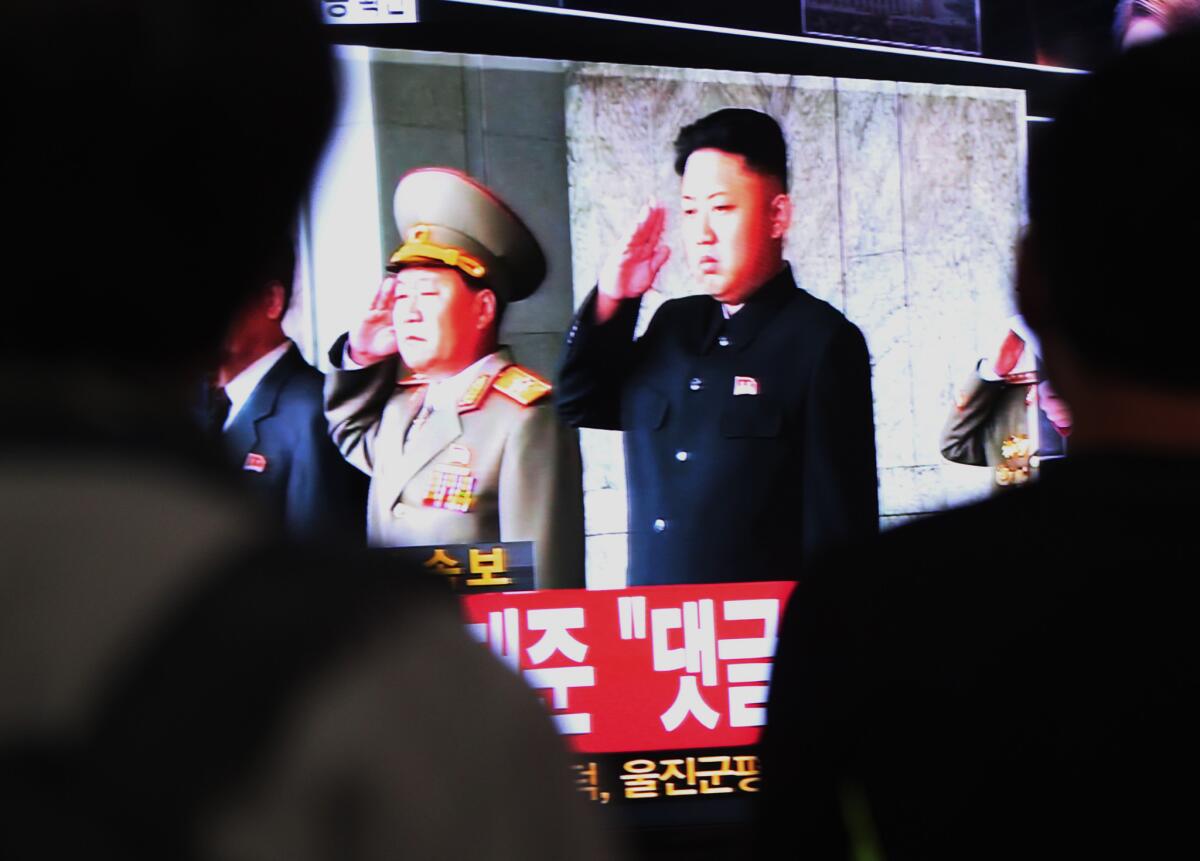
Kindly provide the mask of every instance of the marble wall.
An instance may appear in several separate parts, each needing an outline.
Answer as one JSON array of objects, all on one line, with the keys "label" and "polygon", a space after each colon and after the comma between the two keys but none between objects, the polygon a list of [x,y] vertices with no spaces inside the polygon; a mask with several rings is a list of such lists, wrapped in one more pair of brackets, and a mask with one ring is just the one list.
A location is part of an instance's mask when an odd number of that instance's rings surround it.
[{"label": "marble wall", "polygon": [[[840,79],[605,65],[578,65],[567,73],[566,134],[575,304],[591,289],[605,252],[650,195],[668,203],[667,235],[674,248],[655,291],[643,302],[642,329],[662,299],[700,292],[687,273],[679,240],[678,179],[673,170],[672,140],[681,126],[723,106],[764,109],[780,122],[788,142],[794,216],[785,251],[803,288],[841,309],[866,335],[872,358],[882,523],[884,527],[988,493],[991,473],[984,469],[946,463],[936,445],[956,387],[1002,335],[1011,300],[1015,241],[1023,221],[1025,146],[1024,93],[1017,91]],[[590,583],[594,586],[622,586],[625,566],[625,474],[619,433],[587,431],[583,437]]]}]

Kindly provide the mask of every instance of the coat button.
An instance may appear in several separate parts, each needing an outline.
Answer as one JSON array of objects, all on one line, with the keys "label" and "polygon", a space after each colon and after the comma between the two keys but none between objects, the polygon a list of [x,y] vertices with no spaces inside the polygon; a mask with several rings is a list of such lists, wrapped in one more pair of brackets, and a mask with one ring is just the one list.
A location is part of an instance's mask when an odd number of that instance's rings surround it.
[{"label": "coat button", "polygon": [[693,377],[689,382],[688,386],[691,391],[698,391],[702,389],[703,385],[703,381],[698,377]]},{"label": "coat button", "polygon": [[730,340],[727,336],[723,335],[718,338],[718,344],[722,347],[726,347],[730,345]]},{"label": "coat button", "polygon": [[665,530],[667,525],[665,520],[661,518],[657,518],[653,523],[653,528],[655,532],[660,533]]},{"label": "coat button", "polygon": [[688,460],[689,456],[689,452],[682,450],[680,450],[675,453],[676,460],[680,462],[684,462]]}]

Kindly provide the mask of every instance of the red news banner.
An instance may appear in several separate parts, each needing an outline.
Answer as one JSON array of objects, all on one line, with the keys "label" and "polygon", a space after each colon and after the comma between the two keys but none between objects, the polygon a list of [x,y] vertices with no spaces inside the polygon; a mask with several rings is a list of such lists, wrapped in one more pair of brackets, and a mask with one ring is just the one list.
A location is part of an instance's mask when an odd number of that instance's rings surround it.
[{"label": "red news banner", "polygon": [[561,733],[579,753],[607,753],[747,746],[757,742],[765,719],[765,705],[781,612],[794,585],[793,581],[649,587],[608,591],[560,590],[465,595],[464,602],[469,630],[543,695]]}]

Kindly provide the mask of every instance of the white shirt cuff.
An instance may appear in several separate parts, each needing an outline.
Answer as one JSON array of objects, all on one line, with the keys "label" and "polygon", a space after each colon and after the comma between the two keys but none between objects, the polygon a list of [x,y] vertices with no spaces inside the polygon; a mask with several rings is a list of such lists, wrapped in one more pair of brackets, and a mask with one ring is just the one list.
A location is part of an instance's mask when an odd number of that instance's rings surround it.
[{"label": "white shirt cuff", "polygon": [[341,370],[360,370],[370,366],[360,364],[353,359],[351,355],[351,350],[349,340],[347,339],[343,349],[343,353],[341,363]]},{"label": "white shirt cuff", "polygon": [[978,361],[976,370],[980,379],[989,382],[999,382],[1003,379],[995,374],[993,368],[993,364],[986,356]]}]

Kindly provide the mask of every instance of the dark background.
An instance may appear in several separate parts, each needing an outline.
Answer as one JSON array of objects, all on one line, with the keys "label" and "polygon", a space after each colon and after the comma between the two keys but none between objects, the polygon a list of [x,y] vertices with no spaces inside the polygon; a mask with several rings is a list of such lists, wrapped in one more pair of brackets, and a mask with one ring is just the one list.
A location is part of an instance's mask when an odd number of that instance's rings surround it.
[{"label": "dark background", "polygon": [[[1113,53],[1111,25],[1115,0],[980,0],[981,58],[1002,63],[978,63],[979,58],[945,54],[911,56],[882,52],[849,42],[821,39],[822,44],[800,44],[750,36],[696,32],[642,24],[549,14],[561,10],[578,10],[758,31],[769,34],[802,35],[799,0],[737,0],[727,3],[702,3],[691,0],[526,0],[529,10],[500,9],[447,0],[419,0],[419,22],[399,25],[330,25],[332,40],[347,44],[573,60],[710,68],[1015,88],[1027,91],[1030,115],[1053,116],[1056,102],[1076,77],[1058,69],[1093,69]],[[1031,64],[1032,68],[1012,67],[1005,63]]]}]

